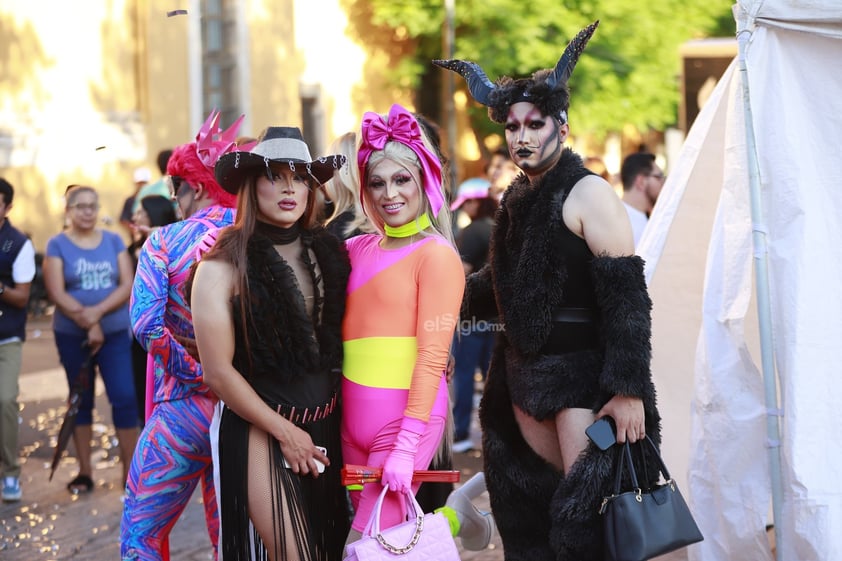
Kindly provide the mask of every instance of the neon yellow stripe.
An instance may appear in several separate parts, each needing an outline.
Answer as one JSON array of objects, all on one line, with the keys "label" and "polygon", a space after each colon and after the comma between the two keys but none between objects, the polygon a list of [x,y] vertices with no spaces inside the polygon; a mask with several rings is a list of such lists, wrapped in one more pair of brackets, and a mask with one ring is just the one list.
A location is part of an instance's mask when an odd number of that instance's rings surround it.
[{"label": "neon yellow stripe", "polygon": [[415,337],[371,337],[344,341],[344,354],[343,375],[351,381],[365,386],[394,389],[408,389],[417,355],[417,343]]}]

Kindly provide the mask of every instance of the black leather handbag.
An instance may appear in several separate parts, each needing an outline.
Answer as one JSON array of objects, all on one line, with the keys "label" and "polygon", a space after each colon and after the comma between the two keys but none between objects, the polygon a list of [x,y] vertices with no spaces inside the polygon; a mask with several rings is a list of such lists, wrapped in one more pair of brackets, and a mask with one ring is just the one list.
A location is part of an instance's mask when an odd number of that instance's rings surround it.
[{"label": "black leather handbag", "polygon": [[[703,537],[675,483],[671,478],[654,442],[648,436],[636,446],[650,448],[659,462],[660,471],[666,482],[647,489],[641,488],[632,460],[631,447],[627,441],[621,448],[617,462],[613,495],[604,498],[599,510],[603,518],[606,561],[644,561],[703,540]],[[621,492],[621,483],[627,465],[633,490]],[[642,483],[647,484],[647,478]]]}]

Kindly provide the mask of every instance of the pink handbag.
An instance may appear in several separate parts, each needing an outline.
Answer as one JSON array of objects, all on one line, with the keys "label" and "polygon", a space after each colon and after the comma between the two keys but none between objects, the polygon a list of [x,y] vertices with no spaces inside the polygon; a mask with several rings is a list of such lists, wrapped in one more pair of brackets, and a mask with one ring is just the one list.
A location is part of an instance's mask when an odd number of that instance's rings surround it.
[{"label": "pink handbag", "polygon": [[347,555],[343,561],[459,561],[460,557],[447,520],[442,514],[425,514],[412,493],[406,495],[410,516],[414,513],[415,518],[382,531],[380,527],[380,515],[384,498],[388,490],[385,486],[376,503],[361,539],[347,546]]}]

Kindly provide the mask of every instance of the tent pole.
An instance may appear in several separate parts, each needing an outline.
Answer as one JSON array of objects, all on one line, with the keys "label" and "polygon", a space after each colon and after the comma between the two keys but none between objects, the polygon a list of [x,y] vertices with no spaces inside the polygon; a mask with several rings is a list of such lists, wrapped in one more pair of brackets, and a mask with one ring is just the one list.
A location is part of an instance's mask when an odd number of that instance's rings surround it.
[{"label": "tent pole", "polygon": [[747,14],[735,5],[735,14],[738,24],[737,38],[739,47],[738,56],[744,107],[748,167],[755,268],[755,276],[761,355],[761,363],[765,389],[767,444],[772,490],[772,508],[777,561],[782,561],[781,513],[783,496],[781,461],[780,419],[782,415],[778,397],[778,381],[774,360],[768,263],[767,231],[762,206],[759,169],[751,108],[746,60],[746,54],[751,33],[747,26]]}]

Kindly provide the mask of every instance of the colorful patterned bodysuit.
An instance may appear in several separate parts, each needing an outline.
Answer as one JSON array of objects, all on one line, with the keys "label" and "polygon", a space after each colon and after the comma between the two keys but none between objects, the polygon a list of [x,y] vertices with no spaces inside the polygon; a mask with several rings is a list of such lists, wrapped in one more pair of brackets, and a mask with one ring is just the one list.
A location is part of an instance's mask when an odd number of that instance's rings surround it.
[{"label": "colorful patterned bodysuit", "polygon": [[197,484],[201,482],[208,532],[215,551],[218,543],[219,521],[213,477],[209,428],[217,400],[203,380],[201,366],[173,336],[193,338],[192,317],[184,290],[184,284],[197,255],[197,248],[208,231],[233,224],[235,209],[212,206],[197,212],[189,218],[154,231],[145,244],[140,255],[131,298],[131,319],[135,335],[150,355],[154,371],[154,408],[138,441],[129,472],[121,529],[121,553],[123,559],[157,560],[168,558],[166,541],[171,529],[185,508]]},{"label": "colorful patterned bodysuit", "polygon": [[[429,421],[415,458],[415,469],[427,469],[442,437],[449,406],[447,386],[444,373],[463,295],[465,279],[461,261],[454,248],[441,237],[429,236],[400,249],[381,249],[379,235],[364,235],[349,239],[346,243],[352,265],[343,328],[344,352],[343,379],[343,458],[346,463],[381,467],[390,452],[404,416]],[[377,482],[350,494],[356,512],[352,528],[363,531],[382,486]],[[382,510],[381,525],[388,527],[401,521],[405,502],[390,492]]]}]

